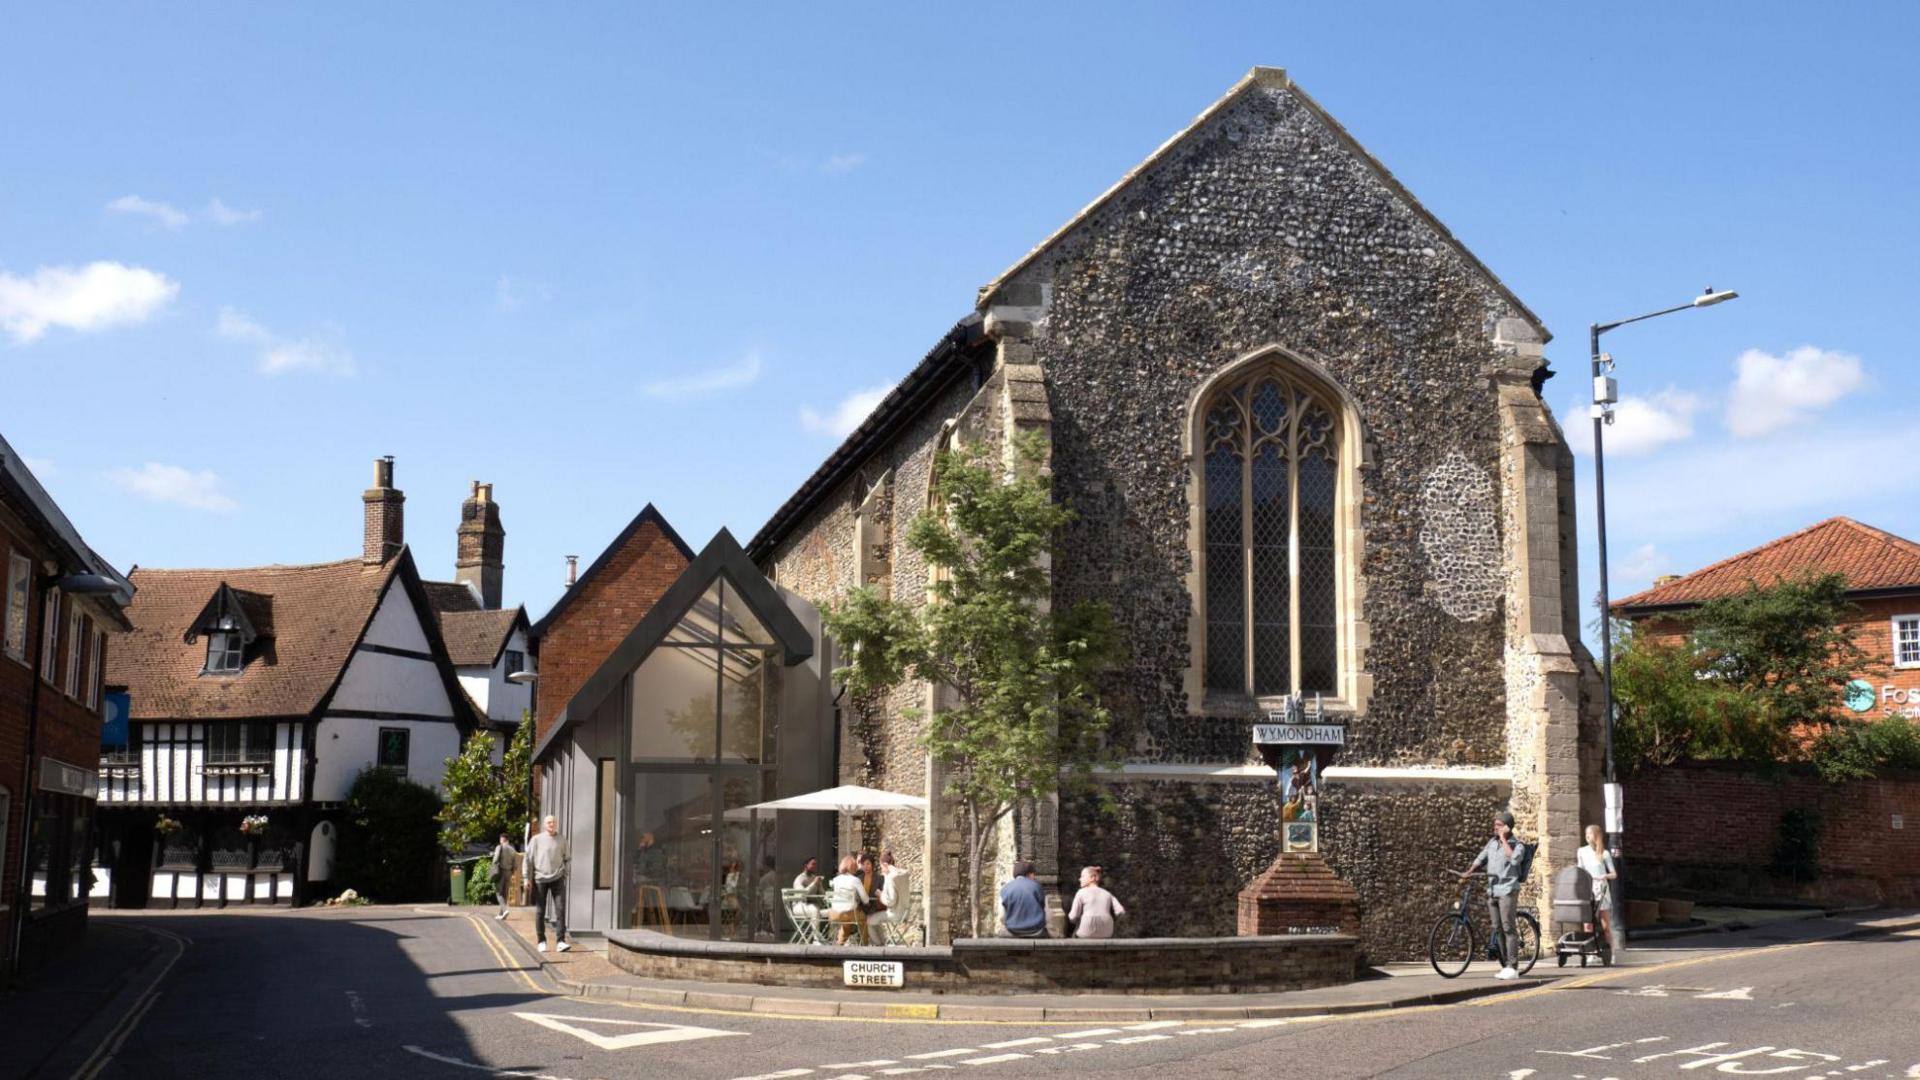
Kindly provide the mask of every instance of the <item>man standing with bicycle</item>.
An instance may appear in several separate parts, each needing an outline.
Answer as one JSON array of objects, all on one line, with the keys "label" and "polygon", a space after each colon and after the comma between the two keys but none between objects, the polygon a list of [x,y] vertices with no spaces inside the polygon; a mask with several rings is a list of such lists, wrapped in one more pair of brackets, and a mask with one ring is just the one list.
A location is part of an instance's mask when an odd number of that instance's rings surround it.
[{"label": "man standing with bicycle", "polygon": [[1501,810],[1495,814],[1492,837],[1483,848],[1467,871],[1459,872],[1458,877],[1467,877],[1484,866],[1488,879],[1488,904],[1491,928],[1499,943],[1502,968],[1495,978],[1506,980],[1518,978],[1516,963],[1518,937],[1516,919],[1519,890],[1524,880],[1531,853],[1528,846],[1513,836],[1514,817],[1509,811]]}]

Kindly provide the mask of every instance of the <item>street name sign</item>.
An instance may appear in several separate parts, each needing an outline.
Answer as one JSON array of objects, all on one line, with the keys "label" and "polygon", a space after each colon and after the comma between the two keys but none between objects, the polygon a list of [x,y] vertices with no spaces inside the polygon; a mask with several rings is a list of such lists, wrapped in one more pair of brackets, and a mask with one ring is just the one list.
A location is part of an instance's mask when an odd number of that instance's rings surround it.
[{"label": "street name sign", "polygon": [[1254,744],[1259,745],[1309,745],[1344,746],[1346,726],[1342,724],[1256,724],[1254,728]]},{"label": "street name sign", "polygon": [[896,961],[862,961],[851,960],[843,962],[843,984],[850,987],[877,988],[900,988],[904,986],[904,964]]}]

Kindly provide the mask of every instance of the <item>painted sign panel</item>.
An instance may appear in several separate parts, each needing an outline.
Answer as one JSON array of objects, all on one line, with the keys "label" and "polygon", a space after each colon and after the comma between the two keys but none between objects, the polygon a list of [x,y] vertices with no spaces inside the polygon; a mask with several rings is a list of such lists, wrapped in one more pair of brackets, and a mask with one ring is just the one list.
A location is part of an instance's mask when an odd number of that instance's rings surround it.
[{"label": "painted sign panel", "polygon": [[98,791],[98,773],[42,756],[39,783],[40,790],[73,795],[88,799],[95,799]]},{"label": "painted sign panel", "polygon": [[1864,679],[1853,679],[1845,685],[1845,703],[1848,709],[1857,713],[1865,713],[1872,709],[1876,700],[1874,687]]},{"label": "painted sign panel", "polygon": [[1256,724],[1254,728],[1254,744],[1259,745],[1297,745],[1344,746],[1346,726],[1342,724]]},{"label": "painted sign panel", "polygon": [[130,695],[126,692],[112,692],[104,695],[101,741],[103,749],[121,750],[127,748],[129,736]]},{"label": "painted sign panel", "polygon": [[850,987],[881,988],[901,988],[904,984],[904,966],[902,962],[888,961],[849,961],[843,962],[843,984]]}]

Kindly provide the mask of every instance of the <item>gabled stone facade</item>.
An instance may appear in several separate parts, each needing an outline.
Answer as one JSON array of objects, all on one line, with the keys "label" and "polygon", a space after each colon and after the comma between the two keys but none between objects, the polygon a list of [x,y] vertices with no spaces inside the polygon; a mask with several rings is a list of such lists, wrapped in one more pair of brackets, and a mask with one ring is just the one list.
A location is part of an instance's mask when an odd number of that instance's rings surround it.
[{"label": "gabled stone facade", "polygon": [[[855,566],[878,565],[895,597],[922,595],[926,573],[900,539],[925,502],[932,453],[953,439],[997,441],[1019,427],[1047,433],[1057,495],[1080,515],[1052,557],[1056,603],[1098,598],[1111,603],[1133,659],[1106,687],[1128,765],[1107,780],[1117,814],[1084,795],[1024,808],[997,857],[1034,857],[1047,883],[1069,892],[1079,865],[1099,864],[1122,901],[1146,915],[1133,933],[1231,934],[1237,893],[1274,861],[1280,818],[1271,775],[1251,752],[1249,726],[1276,702],[1207,688],[1201,502],[1208,402],[1247,371],[1282,371],[1326,402],[1338,459],[1324,526],[1332,541],[1329,711],[1349,722],[1350,741],[1320,798],[1323,845],[1331,865],[1359,891],[1364,941],[1373,958],[1416,955],[1433,917],[1457,895],[1438,870],[1468,863],[1497,808],[1512,805],[1524,836],[1545,840],[1535,878],[1571,860],[1583,813],[1597,819],[1597,757],[1581,736],[1598,725],[1578,632],[1570,453],[1537,391],[1545,332],[1531,313],[1281,71],[1258,68],[1189,127],[980,294],[977,308],[749,546],[781,585],[824,603],[863,579]],[[842,747],[843,778],[930,795],[933,811],[879,822],[880,833],[925,884],[937,941],[961,921],[952,893],[959,867],[939,789],[902,711],[938,700],[922,687],[850,724],[862,745]],[[884,558],[855,548],[872,540],[859,515],[877,505],[889,516]]]}]

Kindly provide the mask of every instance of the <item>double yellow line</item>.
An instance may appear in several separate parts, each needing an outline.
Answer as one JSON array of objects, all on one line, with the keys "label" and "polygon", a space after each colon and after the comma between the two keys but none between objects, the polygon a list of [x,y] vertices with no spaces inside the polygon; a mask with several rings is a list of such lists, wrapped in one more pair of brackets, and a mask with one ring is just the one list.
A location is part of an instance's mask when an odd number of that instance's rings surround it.
[{"label": "double yellow line", "polygon": [[513,960],[512,955],[506,944],[497,937],[493,928],[487,926],[482,918],[467,914],[466,919],[501,966],[510,970],[529,990],[544,995],[552,992],[541,987],[528,975],[526,970]]},{"label": "double yellow line", "polygon": [[137,930],[161,936],[173,948],[172,954],[139,996],[107,1034],[100,1044],[73,1075],[72,1080],[93,1080],[109,1063],[157,1000],[162,982],[182,957],[190,940],[173,932],[145,926],[134,926]]}]

